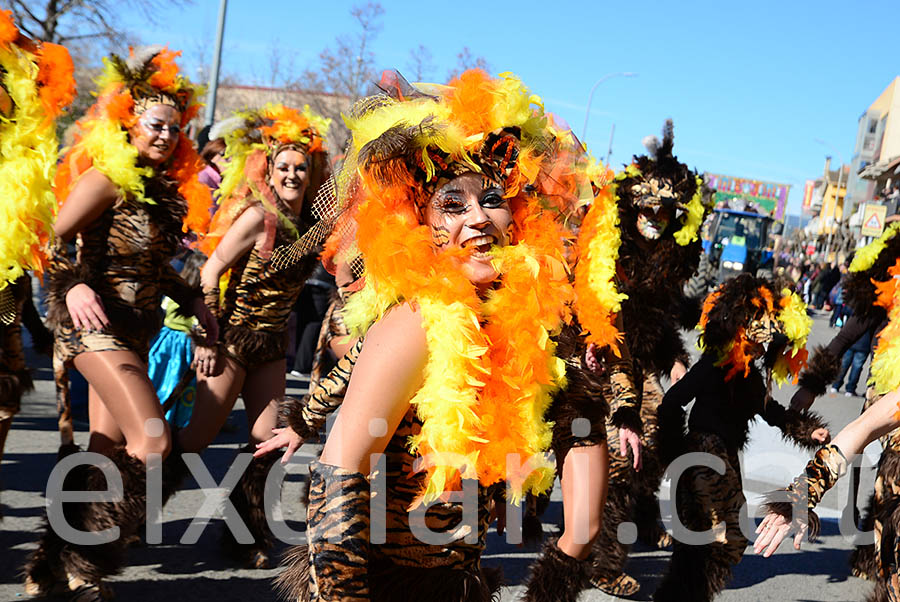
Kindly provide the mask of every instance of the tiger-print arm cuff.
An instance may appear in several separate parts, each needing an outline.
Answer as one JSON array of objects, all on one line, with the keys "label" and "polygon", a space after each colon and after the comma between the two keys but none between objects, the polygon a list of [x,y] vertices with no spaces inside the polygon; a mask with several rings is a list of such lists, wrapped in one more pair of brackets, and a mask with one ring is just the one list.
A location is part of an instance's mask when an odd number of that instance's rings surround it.
[{"label": "tiger-print arm cuff", "polygon": [[48,308],[48,318],[52,327],[56,327],[65,319],[69,317],[66,301],[67,293],[76,285],[90,282],[92,272],[91,266],[73,262],[69,257],[67,244],[57,237],[46,244],[45,253],[49,259],[47,270],[48,294],[47,298]]},{"label": "tiger-print arm cuff", "polygon": [[763,507],[765,512],[779,514],[792,521],[794,509],[806,509],[808,513],[808,536],[810,541],[816,540],[820,529],[820,521],[814,510],[825,494],[847,470],[847,461],[840,448],[833,444],[818,449],[813,459],[808,463],[804,473],[794,479],[793,483],[784,490],[775,491],[766,496],[767,500]]},{"label": "tiger-print arm cuff", "polygon": [[303,399],[287,398],[282,402],[280,409],[281,420],[305,440],[315,436],[324,426],[328,416],[339,408],[343,401],[352,371],[362,348],[363,341],[361,338],[338,362],[325,378],[319,380],[314,390]]},{"label": "tiger-print arm cuff", "polygon": [[307,535],[309,543],[310,573],[310,599],[317,601],[369,601],[368,573],[370,521],[370,490],[368,481],[363,474],[314,461],[310,465],[310,480],[309,503],[307,513]]},{"label": "tiger-print arm cuff", "polygon": [[840,359],[831,352],[828,348],[817,346],[807,367],[799,377],[799,385],[813,393],[817,397],[825,393],[827,386],[834,382],[840,369]]},{"label": "tiger-print arm cuff", "polygon": [[612,397],[610,405],[614,410],[610,418],[613,425],[619,428],[626,427],[639,434],[643,434],[643,425],[640,416],[640,398],[637,394],[634,383],[633,364],[629,357],[624,357],[609,361],[609,378]]}]

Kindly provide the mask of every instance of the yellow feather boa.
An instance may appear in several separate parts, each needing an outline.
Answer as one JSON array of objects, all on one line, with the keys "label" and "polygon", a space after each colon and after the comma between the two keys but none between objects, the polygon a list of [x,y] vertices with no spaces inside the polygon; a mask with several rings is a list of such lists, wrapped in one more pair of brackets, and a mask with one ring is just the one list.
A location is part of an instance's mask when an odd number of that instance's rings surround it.
[{"label": "yellow feather boa", "polygon": [[848,271],[855,272],[864,271],[872,267],[880,254],[886,246],[887,242],[900,232],[900,221],[891,224],[887,227],[881,236],[870,243],[856,253]]},{"label": "yellow feather boa", "polygon": [[26,269],[42,270],[41,240],[50,236],[56,206],[51,184],[54,175],[57,152],[57,141],[53,122],[49,120],[40,100],[37,81],[38,69],[35,56],[13,44],[6,45],[0,44],[0,67],[6,72],[1,76],[5,87],[14,104],[12,119],[0,117],[0,223],[0,290],[22,275]]},{"label": "yellow feather boa", "polygon": [[702,201],[703,182],[701,176],[696,176],[696,190],[687,206],[687,214],[684,222],[682,228],[673,234],[673,237],[680,246],[685,246],[698,239],[698,231],[702,225],[705,212],[705,208]]}]

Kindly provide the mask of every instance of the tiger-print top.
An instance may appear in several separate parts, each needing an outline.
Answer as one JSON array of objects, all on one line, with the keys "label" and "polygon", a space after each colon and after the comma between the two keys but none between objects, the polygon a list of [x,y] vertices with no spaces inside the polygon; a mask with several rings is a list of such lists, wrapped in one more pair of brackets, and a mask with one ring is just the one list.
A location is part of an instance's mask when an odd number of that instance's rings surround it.
[{"label": "tiger-print top", "polygon": [[[50,286],[48,319],[56,335],[56,352],[63,362],[68,362],[81,352],[120,349],[135,351],[146,359],[151,338],[159,331],[161,324],[159,309],[162,294],[166,294],[181,305],[188,304],[194,294],[170,265],[181,239],[181,220],[187,209],[182,198],[175,196],[156,197],[156,204],[121,199],[78,235],[76,243],[77,252],[74,264],[70,262],[65,244],[58,240],[51,249],[48,270]],[[101,299],[110,324],[100,332],[75,331],[65,303],[65,296],[69,289],[81,281],[92,288]],[[148,180],[146,188],[149,192],[161,185],[153,186]]]},{"label": "tiger-print top", "polygon": [[[223,331],[222,336],[228,353],[246,367],[283,359],[287,349],[287,324],[290,313],[305,283],[315,266],[316,254],[310,254],[301,261],[286,269],[278,270],[271,264],[269,255],[254,247],[233,265],[221,312],[220,323]],[[274,246],[278,247],[292,243],[296,238],[285,225],[278,223],[275,229]],[[280,206],[281,210],[291,217],[301,235],[307,228],[299,226],[299,219],[293,217],[286,207]]]},{"label": "tiger-print top", "polygon": [[11,283],[0,292],[0,296],[5,296],[13,308],[14,316],[12,323],[7,325],[0,323],[0,420],[6,420],[18,413],[23,392],[33,388],[31,376],[26,364],[21,332],[23,309],[27,298],[31,293],[31,284],[30,277],[27,273]]}]

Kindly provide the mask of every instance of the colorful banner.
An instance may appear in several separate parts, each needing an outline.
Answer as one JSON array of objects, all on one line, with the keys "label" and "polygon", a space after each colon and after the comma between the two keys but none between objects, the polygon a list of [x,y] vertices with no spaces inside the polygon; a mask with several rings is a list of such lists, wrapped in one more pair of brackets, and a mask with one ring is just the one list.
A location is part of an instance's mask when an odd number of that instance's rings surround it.
[{"label": "colorful banner", "polygon": [[808,214],[812,211],[811,207],[815,191],[815,180],[806,180],[804,189],[804,193],[802,205],[802,211]]},{"label": "colorful banner", "polygon": [[748,203],[758,210],[773,216],[777,220],[783,220],[787,202],[790,185],[771,182],[767,182],[710,173],[704,173],[704,180],[709,187],[715,190],[715,202],[716,206],[727,202],[732,209],[743,210]]}]

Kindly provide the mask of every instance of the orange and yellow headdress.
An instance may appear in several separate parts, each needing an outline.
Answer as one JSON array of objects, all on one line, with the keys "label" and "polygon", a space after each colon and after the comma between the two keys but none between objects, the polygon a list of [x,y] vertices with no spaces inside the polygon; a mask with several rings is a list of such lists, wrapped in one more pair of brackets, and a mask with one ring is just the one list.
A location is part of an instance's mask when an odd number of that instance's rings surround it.
[{"label": "orange and yellow headdress", "polygon": [[806,342],[813,322],[806,313],[806,305],[798,295],[786,288],[779,291],[771,281],[748,274],[743,274],[722,284],[705,299],[699,324],[697,328],[700,332],[698,344],[702,350],[715,352],[718,357],[715,365],[727,368],[725,379],[729,380],[739,374],[745,377],[749,375],[753,358],[749,351],[753,343],[748,336],[748,330],[753,322],[767,318],[774,322],[775,328],[788,340],[778,352],[771,369],[773,378],[779,386],[788,381],[797,382],[799,373],[806,364],[807,358]]},{"label": "orange and yellow headdress", "polygon": [[56,178],[57,200],[62,204],[80,176],[92,167],[103,173],[117,186],[123,197],[142,202],[155,202],[145,196],[145,180],[157,174],[154,168],[138,165],[138,151],[129,141],[128,130],[148,107],[154,104],[168,104],[178,109],[181,115],[181,131],[175,151],[167,164],[159,168],[169,178],[177,182],[179,194],[186,200],[188,209],[183,221],[184,230],[203,234],[207,230],[211,200],[210,190],[196,178],[205,165],[184,132],[189,121],[196,116],[201,106],[197,99],[199,89],[180,73],[175,60],[180,54],[160,45],[131,49],[127,60],[114,54],[104,59],[104,71],[98,79],[98,99],[78,125],[75,141],[62,160]]},{"label": "orange and yellow headdress", "polygon": [[[485,485],[507,480],[516,499],[525,491],[543,492],[552,484],[553,470],[544,453],[551,440],[550,426],[543,418],[552,393],[564,385],[564,368],[551,337],[567,319],[574,294],[566,264],[567,220],[576,220],[579,208],[594,199],[585,153],[570,131],[556,127],[542,106],[518,78],[508,73],[495,78],[479,70],[468,70],[447,85],[417,84],[413,88],[396,74],[386,73],[381,83],[385,94],[361,100],[345,120],[352,135],[343,169],[336,177],[336,186],[354,227],[336,231],[352,232],[353,247],[365,260],[364,287],[348,301],[344,320],[360,334],[396,303],[411,302],[421,311],[429,351],[424,383],[411,401],[424,426],[410,442],[410,451],[427,459],[424,500],[434,499],[462,478],[477,478]],[[419,207],[430,198],[437,181],[469,171],[482,174],[502,185],[514,220],[513,244],[491,250],[500,285],[482,296],[458,267],[459,249],[437,249],[429,227],[421,223]],[[509,453],[531,463],[510,475],[506,472]],[[342,245],[330,240],[326,256]]]},{"label": "orange and yellow headdress", "polygon": [[55,44],[36,42],[22,35],[15,26],[10,11],[0,11],[0,200],[3,208],[0,221],[0,291],[23,274],[24,270],[42,270],[45,259],[41,251],[41,241],[49,238],[56,207],[51,184],[55,168],[58,147],[54,120],[73,99],[75,94],[74,68],[67,49]]},{"label": "orange and yellow headdress", "polygon": [[268,182],[269,169],[273,160],[284,149],[295,149],[305,154],[309,162],[309,178],[305,194],[304,209],[309,211],[316,193],[328,175],[329,167],[324,143],[331,120],[318,115],[307,106],[300,110],[278,104],[268,104],[260,109],[238,112],[232,117],[216,125],[210,132],[210,138],[224,138],[226,145],[225,157],[228,161],[219,190],[219,208],[215,215],[208,234],[201,245],[203,251],[209,256],[235,219],[251,204],[259,202],[267,212],[278,217],[289,230],[295,230],[295,225],[284,214]]}]

